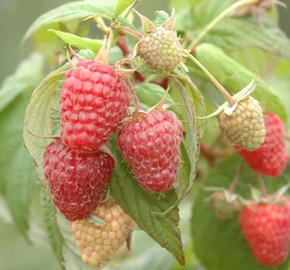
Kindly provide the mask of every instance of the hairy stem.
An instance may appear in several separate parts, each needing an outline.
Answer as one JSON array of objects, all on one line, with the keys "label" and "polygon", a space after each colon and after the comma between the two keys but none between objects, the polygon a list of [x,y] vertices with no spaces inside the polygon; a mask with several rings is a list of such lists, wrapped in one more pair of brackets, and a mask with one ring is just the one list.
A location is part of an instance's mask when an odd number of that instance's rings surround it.
[{"label": "hairy stem", "polygon": [[261,193],[262,193],[262,195],[264,198],[267,197],[267,193],[266,190],[261,174],[257,174],[257,181],[259,185]]},{"label": "hairy stem", "polygon": [[195,47],[204,37],[207,34],[222,20],[232,12],[236,9],[243,6],[250,4],[254,4],[258,1],[256,0],[243,0],[236,2],[227,8],[223,11],[215,18],[211,21],[199,35],[196,39],[194,39],[192,43],[190,45],[190,50],[193,50]]},{"label": "hairy stem", "polygon": [[201,63],[193,56],[188,52],[187,53],[188,57],[202,70],[212,83],[216,86],[223,96],[227,99],[228,102],[232,107],[235,103],[235,101],[229,93],[218,81]]}]

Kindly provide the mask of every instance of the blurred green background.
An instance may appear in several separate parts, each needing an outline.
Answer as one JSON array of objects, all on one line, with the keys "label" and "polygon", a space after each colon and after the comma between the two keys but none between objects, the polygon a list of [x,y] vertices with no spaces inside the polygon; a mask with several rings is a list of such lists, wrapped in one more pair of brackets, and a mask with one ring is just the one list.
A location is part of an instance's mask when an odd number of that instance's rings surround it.
[{"label": "blurred green background", "polygon": [[[8,75],[12,73],[20,59],[24,58],[31,50],[31,44],[28,43],[21,46],[21,40],[25,31],[35,18],[44,12],[68,1],[62,0],[0,0],[0,33],[1,41],[0,40],[1,51],[0,82]],[[29,245],[20,235],[20,234],[13,225],[9,223],[9,217],[5,221],[0,219],[0,270],[16,270],[20,269],[25,270],[44,270],[48,269],[52,270],[59,269],[52,253],[48,247],[37,247]],[[137,8],[145,15],[152,17],[155,10],[168,9],[169,0],[144,0]],[[280,22],[283,29],[290,35],[290,10],[286,9],[280,8]],[[290,0],[282,1],[290,6]],[[1,212],[4,207],[0,207]],[[0,216],[4,216],[2,212]]]}]

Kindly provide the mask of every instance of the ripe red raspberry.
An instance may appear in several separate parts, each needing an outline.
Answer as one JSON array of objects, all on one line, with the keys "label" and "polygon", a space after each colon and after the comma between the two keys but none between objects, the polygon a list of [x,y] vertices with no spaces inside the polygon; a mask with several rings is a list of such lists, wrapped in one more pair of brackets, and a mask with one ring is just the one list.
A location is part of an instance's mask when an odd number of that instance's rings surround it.
[{"label": "ripe red raspberry", "polygon": [[104,152],[90,153],[79,153],[69,148],[60,142],[52,142],[47,148],[44,154],[44,174],[46,179],[55,204],[66,218],[72,221],[87,218],[95,209],[98,203],[102,197],[111,178],[114,165],[114,161],[111,156]]},{"label": "ripe red raspberry", "polygon": [[253,255],[259,263],[267,266],[278,265],[284,262],[288,255],[288,248],[290,237],[290,215],[286,205],[283,202],[279,204],[255,204],[244,207],[240,214],[240,224],[242,232],[252,251]]},{"label": "ripe red raspberry", "polygon": [[144,116],[141,120],[138,119],[127,122],[117,134],[117,142],[124,159],[128,162],[137,178],[141,187],[155,193],[169,190],[177,178],[177,174],[180,161],[180,145],[183,134],[183,126],[174,113],[170,111],[152,111]]},{"label": "ripe red raspberry", "polygon": [[107,141],[109,137],[115,130],[120,122],[126,114],[130,101],[127,89],[124,86],[120,78],[116,73],[112,66],[98,63],[92,60],[84,60],[79,62],[76,66],[70,69],[67,74],[62,88],[60,101],[61,131],[61,136],[64,143],[68,146],[73,149],[85,151],[96,151]]},{"label": "ripe red raspberry", "polygon": [[76,221],[71,223],[72,232],[75,238],[77,245],[81,252],[82,260],[89,265],[100,267],[107,263],[116,256],[121,247],[125,244],[129,236],[134,225],[134,221],[130,218],[120,206],[111,201],[107,201],[104,203],[99,205],[94,213],[99,218],[105,222],[105,226],[98,226],[93,224],[86,220]]},{"label": "ripe red raspberry", "polygon": [[248,163],[252,169],[264,175],[275,177],[282,173],[285,169],[286,165],[288,161],[288,155],[285,143],[285,129],[283,121],[279,117],[273,113],[265,115],[264,120],[265,120],[266,134],[265,140],[257,150],[252,151],[248,151],[244,149],[236,147],[237,150],[243,157]]}]

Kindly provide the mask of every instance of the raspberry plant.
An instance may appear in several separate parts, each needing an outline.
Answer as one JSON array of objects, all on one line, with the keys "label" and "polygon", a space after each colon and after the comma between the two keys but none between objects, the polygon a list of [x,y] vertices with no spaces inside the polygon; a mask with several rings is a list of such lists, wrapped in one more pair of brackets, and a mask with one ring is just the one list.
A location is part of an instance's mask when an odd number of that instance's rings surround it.
[{"label": "raspberry plant", "polygon": [[290,269],[289,256],[290,219],[288,186],[290,174],[287,149],[290,90],[290,41],[278,26],[278,1],[262,0],[171,0],[170,12],[158,11],[152,20],[144,16],[138,4],[141,0],[83,0],[64,4],[40,16],[25,33],[24,41],[33,40],[35,52],[18,67],[17,72],[3,82],[0,103],[1,148],[0,167],[0,191],[12,219],[24,237],[36,244],[35,226],[44,233],[62,269],[90,269],[89,265],[104,266],[108,269],[174,269],[243,270]]}]

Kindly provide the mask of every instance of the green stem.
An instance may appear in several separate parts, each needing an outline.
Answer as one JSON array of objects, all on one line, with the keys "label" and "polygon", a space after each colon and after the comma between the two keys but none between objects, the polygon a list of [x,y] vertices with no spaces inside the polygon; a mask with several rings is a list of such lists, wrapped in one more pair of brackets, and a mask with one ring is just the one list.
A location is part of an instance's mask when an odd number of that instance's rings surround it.
[{"label": "green stem", "polygon": [[210,80],[218,89],[221,93],[227,100],[230,105],[233,106],[235,103],[235,101],[229,93],[218,81],[201,63],[193,56],[188,52],[187,53],[188,57],[201,69]]},{"label": "green stem", "polygon": [[266,188],[265,187],[261,174],[258,174],[257,177],[257,181],[260,187],[260,191],[261,191],[263,197],[266,198],[267,196]]},{"label": "green stem", "polygon": [[125,15],[124,14],[124,18],[127,18],[129,15],[139,2],[141,2],[141,0],[135,0],[129,7]]},{"label": "green stem", "polygon": [[244,6],[248,4],[254,4],[258,1],[256,0],[242,0],[233,4],[227,8],[222,12],[206,26],[204,30],[201,32],[197,38],[193,40],[193,41],[190,45],[190,50],[193,50],[196,46],[204,37],[210,31],[222,20],[233,11],[238,8]]}]

